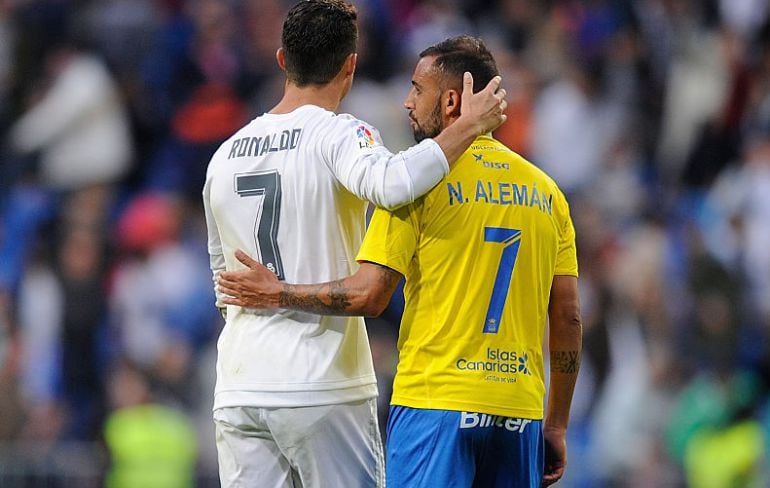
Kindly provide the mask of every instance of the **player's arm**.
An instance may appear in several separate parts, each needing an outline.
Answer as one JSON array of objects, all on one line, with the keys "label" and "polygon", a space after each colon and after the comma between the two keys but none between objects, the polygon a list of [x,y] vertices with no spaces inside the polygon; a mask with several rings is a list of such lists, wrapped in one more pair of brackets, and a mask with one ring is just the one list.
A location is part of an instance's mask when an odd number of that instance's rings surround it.
[{"label": "player's arm", "polygon": [[378,316],[384,311],[401,277],[400,273],[384,266],[368,262],[363,262],[356,273],[340,280],[317,284],[289,284],[278,280],[275,274],[240,250],[236,250],[235,257],[248,268],[244,271],[220,272],[217,282],[219,292],[225,295],[223,304],[260,309],[283,308],[325,315],[352,316]]},{"label": "player's arm", "polygon": [[567,461],[566,435],[572,398],[580,364],[582,341],[582,329],[577,280],[576,276],[558,275],[553,278],[548,311],[549,319],[550,381],[547,410],[543,428],[546,445],[545,471],[543,481],[544,486],[554,483],[562,477]]},{"label": "player's arm", "polygon": [[397,154],[392,153],[382,146],[370,147],[367,142],[353,137],[358,127],[354,124],[339,128],[340,139],[329,144],[331,151],[327,156],[327,161],[336,178],[352,193],[382,208],[392,210],[412,202],[433,188],[448,172],[451,166],[470,145],[476,137],[495,129],[505,121],[505,90],[498,87],[501,80],[499,76],[492,79],[485,88],[476,94],[472,92],[473,80],[469,73],[464,80],[460,117],[433,139],[427,139]]},{"label": "player's arm", "polygon": [[218,275],[226,269],[226,263],[222,248],[221,240],[217,224],[210,206],[210,179],[207,177],[202,194],[207,231],[208,242],[207,246],[214,285],[216,300],[216,306],[225,318],[225,305],[221,300],[225,297],[217,290],[216,283],[216,279]]}]

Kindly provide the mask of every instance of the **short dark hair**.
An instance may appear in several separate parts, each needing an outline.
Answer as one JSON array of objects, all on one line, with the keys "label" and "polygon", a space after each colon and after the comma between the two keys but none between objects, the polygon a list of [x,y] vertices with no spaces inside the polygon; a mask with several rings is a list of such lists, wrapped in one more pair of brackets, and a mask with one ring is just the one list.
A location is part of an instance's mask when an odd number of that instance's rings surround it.
[{"label": "short dark hair", "polygon": [[340,0],[304,0],[291,8],[283,25],[282,36],[282,46],[284,51],[287,79],[298,86],[313,84],[321,85],[330,82],[339,72],[348,56],[356,51],[358,33],[356,21],[358,16],[355,7]]},{"label": "short dark hair", "polygon": [[436,56],[434,67],[440,74],[445,87],[461,88],[463,75],[467,71],[472,74],[474,81],[473,91],[476,93],[485,87],[493,77],[499,74],[494,58],[481,39],[469,36],[459,36],[450,38],[429,47],[420,53],[418,57]]}]

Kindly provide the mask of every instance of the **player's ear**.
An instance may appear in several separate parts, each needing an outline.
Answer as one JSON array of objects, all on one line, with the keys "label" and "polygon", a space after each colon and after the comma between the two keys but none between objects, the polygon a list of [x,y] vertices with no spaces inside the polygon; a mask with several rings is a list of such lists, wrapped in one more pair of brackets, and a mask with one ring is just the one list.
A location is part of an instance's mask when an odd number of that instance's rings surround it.
[{"label": "player's ear", "polygon": [[444,109],[445,115],[450,116],[460,116],[461,92],[453,89],[450,89],[445,92],[443,96],[445,100],[444,105]]},{"label": "player's ear", "polygon": [[355,72],[357,61],[357,53],[351,53],[347,58],[344,65],[345,66],[346,74],[351,77]]},{"label": "player's ear", "polygon": [[279,66],[282,71],[286,71],[285,60],[285,55],[282,47],[276,51],[276,59]]}]

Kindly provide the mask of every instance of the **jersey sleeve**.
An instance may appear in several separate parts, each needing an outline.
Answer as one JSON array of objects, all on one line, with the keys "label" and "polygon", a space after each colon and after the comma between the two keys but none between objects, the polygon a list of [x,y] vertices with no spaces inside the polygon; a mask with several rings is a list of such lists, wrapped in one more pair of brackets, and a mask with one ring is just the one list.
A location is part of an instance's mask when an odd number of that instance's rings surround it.
[{"label": "jersey sleeve", "polygon": [[203,190],[203,200],[208,239],[207,246],[212,273],[212,277],[216,299],[216,306],[221,309],[226,306],[221,302],[225,295],[218,291],[216,280],[219,273],[225,270],[226,266],[219,230],[211,208],[211,179],[207,176]]},{"label": "jersey sleeve", "polygon": [[573,223],[570,217],[569,206],[563,194],[559,193],[559,198],[562,209],[560,213],[562,217],[560,224],[560,231],[558,248],[556,260],[555,275],[563,275],[578,276],[578,268],[575,239],[575,231]]},{"label": "jersey sleeve", "polygon": [[415,204],[402,207],[394,211],[389,211],[379,208],[374,211],[362,245],[357,256],[357,262],[366,261],[376,263],[392,269],[405,276],[412,258],[417,250],[419,231],[419,208]]},{"label": "jersey sleeve", "polygon": [[370,201],[380,208],[394,209],[412,202],[433,188],[449,171],[449,165],[443,152],[438,144],[430,138],[395,155],[384,147],[378,131],[366,123],[348,116],[341,115],[335,118],[326,156],[328,165],[338,181],[349,191],[362,199]]}]

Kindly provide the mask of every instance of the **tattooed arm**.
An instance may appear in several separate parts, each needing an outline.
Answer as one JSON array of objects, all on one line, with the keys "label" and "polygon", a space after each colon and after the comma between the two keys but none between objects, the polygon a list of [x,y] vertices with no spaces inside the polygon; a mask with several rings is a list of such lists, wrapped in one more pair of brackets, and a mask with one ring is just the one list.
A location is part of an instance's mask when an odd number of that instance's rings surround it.
[{"label": "tattooed arm", "polygon": [[401,273],[375,263],[363,262],[356,273],[345,278],[325,283],[300,285],[280,282],[273,273],[239,249],[234,256],[249,268],[243,271],[227,272],[220,273],[217,282],[219,291],[227,296],[222,303],[252,308],[284,308],[325,315],[362,316],[378,316],[384,311],[401,277]]},{"label": "tattooed arm", "polygon": [[552,285],[548,310],[549,316],[550,382],[547,411],[543,429],[546,445],[545,471],[543,481],[546,486],[559,480],[564,472],[567,460],[566,435],[573,392],[579,370],[582,338],[582,326],[578,293],[577,278],[572,276],[555,276]]}]

